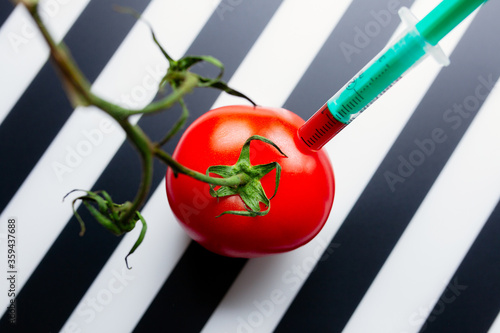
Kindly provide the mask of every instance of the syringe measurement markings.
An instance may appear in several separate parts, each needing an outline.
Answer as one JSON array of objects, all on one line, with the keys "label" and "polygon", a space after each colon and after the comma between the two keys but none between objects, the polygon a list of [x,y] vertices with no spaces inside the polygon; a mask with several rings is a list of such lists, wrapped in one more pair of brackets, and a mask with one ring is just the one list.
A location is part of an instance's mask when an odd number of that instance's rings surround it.
[{"label": "syringe measurement markings", "polygon": [[[363,102],[364,98],[362,94],[374,84],[382,77],[385,75],[390,68],[390,66],[386,64],[384,70],[378,73],[377,77],[370,77],[369,81],[361,88],[359,92],[355,89],[352,89],[356,95],[350,96],[352,98],[346,103],[341,104],[341,108],[337,111],[342,117],[346,117],[355,111],[356,107]],[[371,101],[360,110],[357,112],[362,112],[368,107],[384,93],[394,85],[400,78],[398,78]]]},{"label": "syringe measurement markings", "polygon": [[318,128],[315,128],[316,133],[315,133],[308,138],[306,140],[305,138],[301,136],[302,141],[309,147],[313,146],[318,141],[325,135],[328,134],[329,130],[333,129],[336,121],[335,119],[332,119],[332,116],[328,109],[321,111],[322,114],[327,116],[328,120],[328,121],[324,123],[322,127]]},{"label": "syringe measurement markings", "polygon": [[[328,121],[332,123],[332,127],[336,122],[338,122],[329,111],[330,110],[324,110],[322,113],[326,115],[328,118],[330,120]],[[326,113],[326,114],[324,113],[325,111]]]},{"label": "syringe measurement markings", "polygon": [[347,116],[349,113],[349,112],[345,106],[345,104],[344,106],[342,103],[341,108],[339,111],[343,117]]},{"label": "syringe measurement markings", "polygon": [[310,148],[312,144],[309,140],[305,140],[301,135],[300,137],[304,143],[305,144]]},{"label": "syringe measurement markings", "polygon": [[403,77],[401,76],[398,78],[385,89],[380,93],[370,102],[364,107],[358,112],[360,113],[362,112],[369,107],[377,100],[386,92]]}]

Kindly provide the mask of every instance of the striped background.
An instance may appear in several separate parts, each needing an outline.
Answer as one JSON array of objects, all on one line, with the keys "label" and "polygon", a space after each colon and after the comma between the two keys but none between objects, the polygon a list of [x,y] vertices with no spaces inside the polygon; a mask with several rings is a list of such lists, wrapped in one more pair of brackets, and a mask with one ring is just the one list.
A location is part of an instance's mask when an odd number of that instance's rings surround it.
[{"label": "striped background", "polygon": [[[130,259],[133,270],[126,270],[123,258],[134,243],[139,230],[118,239],[90,221],[82,238],[68,201],[61,204],[61,198],[73,188],[107,189],[118,202],[134,197],[140,165],[120,130],[94,108],[72,109],[47,58],[49,52],[22,7],[14,8],[8,0],[0,0],[0,213],[1,275],[6,274],[6,220],[14,216],[18,221],[17,326],[10,326],[5,310],[8,303],[6,278],[0,278],[1,331],[42,332],[298,332],[500,332],[500,130],[500,85],[495,85],[500,75],[500,40],[494,33],[500,30],[500,1],[492,0],[444,39],[441,45],[452,61],[450,66],[442,69],[430,59],[424,61],[327,146],[336,174],[336,198],[328,223],[314,241],[291,253],[250,260],[219,257],[191,242],[176,223],[166,203],[163,178],[166,167],[156,164],[153,191],[142,212],[150,226],[144,243]],[[152,23],[162,44],[175,58],[187,54],[211,54],[226,64],[225,80],[262,105],[285,107],[307,119],[402,29],[393,9],[408,5],[420,18],[440,2],[436,0],[252,0],[119,0],[44,0],[43,15],[57,40],[64,37],[96,93],[129,107],[145,105],[156,97],[154,88],[167,66],[151,40],[146,26],[112,11],[113,2],[137,9]],[[192,120],[211,108],[245,101],[203,89],[187,97]],[[134,119],[153,137],[159,137],[180,112],[178,108],[161,115]],[[399,169],[405,181],[389,185],[386,174],[397,174]],[[410,170],[402,168],[403,159],[418,164]],[[83,209],[78,209],[85,220],[91,220]],[[173,151],[175,140],[166,148]]]}]

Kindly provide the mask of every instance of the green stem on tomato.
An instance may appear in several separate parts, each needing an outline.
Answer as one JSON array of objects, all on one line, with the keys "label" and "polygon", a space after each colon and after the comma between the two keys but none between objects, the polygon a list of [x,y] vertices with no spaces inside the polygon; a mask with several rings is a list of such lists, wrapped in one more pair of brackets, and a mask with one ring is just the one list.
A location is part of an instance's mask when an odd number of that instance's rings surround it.
[{"label": "green stem on tomato", "polygon": [[165,163],[170,166],[175,173],[181,173],[198,180],[207,183],[214,185],[221,186],[235,186],[245,184],[251,179],[248,176],[242,173],[233,176],[228,178],[221,178],[208,176],[205,174],[195,171],[184,166],[171,157],[168,153],[158,147],[154,152],[155,156]]}]

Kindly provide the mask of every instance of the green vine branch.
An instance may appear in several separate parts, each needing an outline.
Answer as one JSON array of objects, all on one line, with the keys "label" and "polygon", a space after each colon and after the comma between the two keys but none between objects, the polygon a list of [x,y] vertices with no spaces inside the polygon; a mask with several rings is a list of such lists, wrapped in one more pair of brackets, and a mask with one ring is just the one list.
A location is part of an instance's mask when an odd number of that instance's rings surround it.
[{"label": "green vine branch", "polygon": [[[131,201],[120,204],[114,203],[110,195],[104,191],[95,191],[77,190],[86,193],[73,200],[72,204],[75,215],[81,226],[81,236],[85,231],[85,225],[75,208],[76,202],[80,200],[96,221],[115,235],[121,235],[132,230],[139,221],[143,224],[141,234],[126,258],[136,250],[144,238],[147,228],[146,222],[139,211],[142,207],[151,188],[153,171],[153,160],[157,158],[173,170],[176,175],[180,173],[215,186],[237,187],[247,184],[251,179],[245,173],[239,173],[226,178],[215,177],[187,168],[173,159],[162,147],[176,134],[182,129],[188,117],[189,112],[184,102],[185,95],[191,92],[196,88],[213,88],[246,99],[255,105],[253,101],[241,93],[229,87],[222,79],[224,67],[220,61],[210,56],[186,56],[175,61],[159,43],[150,25],[153,42],[159,47],[169,64],[167,72],[159,84],[158,91],[163,92],[166,85],[171,86],[171,92],[160,100],[153,102],[141,109],[128,109],[112,103],[91,92],[91,85],[79,68],[64,42],[56,43],[43,21],[38,12],[38,0],[18,0],[13,2],[24,5],[27,9],[50,49],[50,57],[60,75],[63,86],[73,106],[95,106],[110,115],[120,126],[126,134],[128,140],[138,152],[142,166],[142,177],[135,198]],[[160,141],[154,143],[139,126],[131,123],[129,118],[136,114],[149,115],[165,111],[178,103],[182,106],[182,113],[179,119]],[[207,63],[219,69],[218,75],[214,78],[203,77],[189,70],[198,63]],[[120,7],[115,7],[118,11],[130,14],[142,20],[139,14],[132,10]]]}]

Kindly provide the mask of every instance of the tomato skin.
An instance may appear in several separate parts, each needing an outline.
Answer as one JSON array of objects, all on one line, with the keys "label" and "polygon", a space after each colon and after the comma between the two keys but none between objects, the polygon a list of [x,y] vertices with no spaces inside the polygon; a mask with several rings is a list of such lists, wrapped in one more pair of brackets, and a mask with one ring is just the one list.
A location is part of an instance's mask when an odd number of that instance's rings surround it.
[{"label": "tomato skin", "polygon": [[[182,174],[175,177],[170,167],[166,175],[166,188],[168,200],[176,218],[192,239],[211,251],[225,256],[249,258],[290,251],[310,241],[321,229],[325,223],[332,207],[335,187],[333,170],[328,157],[324,151],[313,152],[299,149],[296,136],[297,130],[305,122],[300,117],[285,109],[244,106],[229,106],[212,110],[200,117],[185,131],[172,157],[187,167],[204,173],[210,165],[234,165],[238,159],[243,144],[251,135],[260,135],[274,142],[288,157],[282,156],[275,148],[261,141],[252,141],[250,148],[250,162],[254,165],[278,162],[282,167],[281,178],[276,196],[271,199],[271,209],[267,215],[252,217],[227,214],[215,217],[226,211],[246,209],[241,197],[235,195],[221,198],[212,198],[209,193],[209,185]],[[262,177],[261,183],[268,197],[273,195],[275,187],[275,170]]]}]

